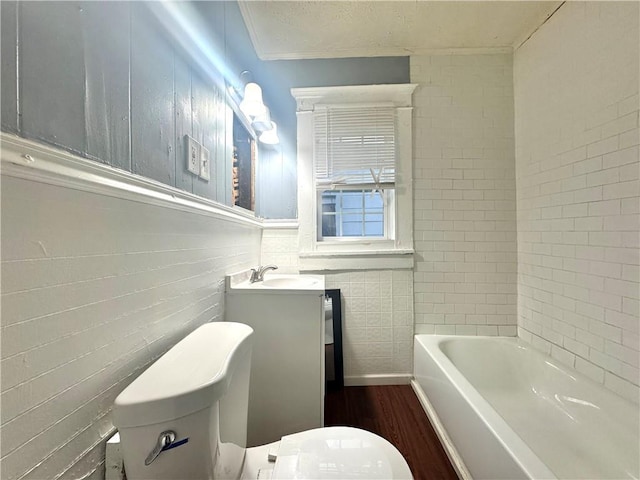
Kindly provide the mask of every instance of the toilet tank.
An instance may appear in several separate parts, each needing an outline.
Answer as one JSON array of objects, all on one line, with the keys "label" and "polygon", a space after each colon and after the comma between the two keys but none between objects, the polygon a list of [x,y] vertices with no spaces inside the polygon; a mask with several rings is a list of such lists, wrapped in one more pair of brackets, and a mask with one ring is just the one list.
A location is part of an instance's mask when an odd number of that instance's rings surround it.
[{"label": "toilet tank", "polygon": [[[200,479],[238,478],[242,468],[246,447],[248,400],[252,337],[253,330],[247,325],[228,322],[213,322],[201,326],[178,343],[140,375],[116,398],[113,409],[114,423],[120,433],[127,480],[148,479]],[[165,449],[148,465],[144,463],[156,445],[161,432],[175,431],[175,441]]]}]

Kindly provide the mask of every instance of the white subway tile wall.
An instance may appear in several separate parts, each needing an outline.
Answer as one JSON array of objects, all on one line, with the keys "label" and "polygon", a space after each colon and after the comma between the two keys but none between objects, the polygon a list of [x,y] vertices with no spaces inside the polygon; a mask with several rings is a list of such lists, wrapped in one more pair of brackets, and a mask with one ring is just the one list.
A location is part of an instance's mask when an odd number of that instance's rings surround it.
[{"label": "white subway tile wall", "polygon": [[2,385],[2,478],[40,479],[51,478],[78,478],[94,467],[98,478],[104,457],[104,440],[113,430],[110,408],[116,396],[146,366],[193,329],[208,321],[223,320],[224,274],[257,264],[260,251],[260,229],[196,214],[2,176]]},{"label": "white subway tile wall", "polygon": [[410,58],[411,82],[420,84],[414,94],[414,233],[416,255],[414,278],[414,304],[416,333],[516,336],[516,223],[513,113],[512,56],[507,54],[488,55],[448,55],[414,56]]},{"label": "white subway tile wall", "polygon": [[628,398],[638,400],[639,366],[639,280],[640,246],[638,122],[639,22],[638,2],[568,2],[516,52],[514,61],[516,157],[517,179],[519,336],[598,382]]}]

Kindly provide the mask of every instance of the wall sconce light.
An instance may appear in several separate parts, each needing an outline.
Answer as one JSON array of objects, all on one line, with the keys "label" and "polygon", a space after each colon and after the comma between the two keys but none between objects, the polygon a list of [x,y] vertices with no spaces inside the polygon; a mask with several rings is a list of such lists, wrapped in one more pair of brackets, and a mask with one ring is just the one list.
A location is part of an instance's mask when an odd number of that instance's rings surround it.
[{"label": "wall sconce light", "polygon": [[255,117],[251,125],[253,129],[257,132],[264,132],[272,128],[272,123],[269,109],[265,107],[265,112],[261,115]]},{"label": "wall sconce light", "polygon": [[241,111],[249,118],[257,117],[265,113],[266,109],[262,99],[262,89],[257,83],[251,82],[245,85],[243,98],[240,104]]},{"label": "wall sconce light", "polygon": [[272,121],[271,126],[272,128],[268,130],[263,132],[259,137],[259,141],[264,144],[269,145],[275,145],[279,144],[279,138],[277,132],[277,127],[276,123]]},{"label": "wall sconce light", "polygon": [[269,109],[264,105],[262,95],[262,90],[260,86],[253,81],[250,71],[243,71],[240,75],[240,80],[245,82],[244,92],[243,97],[239,105],[240,109],[251,123],[251,127],[259,134],[258,140],[262,143],[270,145],[275,145],[279,143],[276,124],[271,119]]}]

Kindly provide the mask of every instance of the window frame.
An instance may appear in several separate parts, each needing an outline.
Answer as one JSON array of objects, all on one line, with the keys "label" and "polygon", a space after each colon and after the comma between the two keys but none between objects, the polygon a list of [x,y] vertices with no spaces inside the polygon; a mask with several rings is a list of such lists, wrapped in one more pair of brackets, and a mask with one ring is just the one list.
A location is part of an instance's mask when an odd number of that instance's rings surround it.
[{"label": "window frame", "polygon": [[[412,147],[412,94],[417,84],[395,84],[291,89],[297,104],[298,134],[298,185],[299,257],[300,270],[324,271],[354,269],[413,268]],[[328,241],[318,241],[318,219],[319,211],[318,192],[323,190],[316,188],[314,173],[314,112],[315,108],[340,107],[344,106],[363,107],[393,106],[396,111],[396,159],[394,217],[394,234],[387,239],[360,237]]]}]

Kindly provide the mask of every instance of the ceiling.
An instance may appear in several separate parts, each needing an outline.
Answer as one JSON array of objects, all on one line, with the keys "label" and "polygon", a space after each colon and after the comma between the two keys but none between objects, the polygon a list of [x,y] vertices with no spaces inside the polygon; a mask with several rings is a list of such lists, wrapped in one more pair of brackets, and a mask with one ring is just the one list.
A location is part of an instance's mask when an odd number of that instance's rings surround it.
[{"label": "ceiling", "polygon": [[384,1],[245,1],[239,0],[240,9],[258,56],[263,60],[382,56],[401,56],[451,50],[481,52],[509,51],[523,41],[563,3],[556,1]]}]

